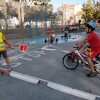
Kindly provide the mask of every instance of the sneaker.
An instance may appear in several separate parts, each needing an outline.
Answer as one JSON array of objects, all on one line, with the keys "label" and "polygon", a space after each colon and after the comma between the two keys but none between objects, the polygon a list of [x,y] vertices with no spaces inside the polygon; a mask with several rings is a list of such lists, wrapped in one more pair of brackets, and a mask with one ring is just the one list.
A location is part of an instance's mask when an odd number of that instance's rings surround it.
[{"label": "sneaker", "polygon": [[87,74],[87,77],[92,77],[97,76],[97,73],[95,72],[90,72],[91,73]]}]

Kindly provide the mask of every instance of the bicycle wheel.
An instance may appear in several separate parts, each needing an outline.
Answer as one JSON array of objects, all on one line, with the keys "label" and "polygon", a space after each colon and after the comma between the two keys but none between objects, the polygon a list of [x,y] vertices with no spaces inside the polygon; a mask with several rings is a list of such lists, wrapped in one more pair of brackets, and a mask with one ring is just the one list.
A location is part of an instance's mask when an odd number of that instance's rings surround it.
[{"label": "bicycle wheel", "polygon": [[79,63],[78,59],[75,57],[73,57],[75,56],[71,54],[67,54],[63,57],[62,61],[64,66],[68,69],[72,70],[77,68]]},{"label": "bicycle wheel", "polygon": [[96,59],[96,63],[98,64],[95,64],[95,68],[96,72],[100,74],[100,54]]}]

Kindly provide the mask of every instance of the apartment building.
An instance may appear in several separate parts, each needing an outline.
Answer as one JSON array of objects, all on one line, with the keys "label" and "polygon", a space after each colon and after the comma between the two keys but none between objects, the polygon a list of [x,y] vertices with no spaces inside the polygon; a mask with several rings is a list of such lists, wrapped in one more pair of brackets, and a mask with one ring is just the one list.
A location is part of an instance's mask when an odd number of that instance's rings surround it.
[{"label": "apartment building", "polygon": [[[63,25],[68,24],[70,24],[77,23],[80,18],[81,20],[82,13],[82,5],[77,5],[79,4],[75,5],[65,4],[64,5],[58,8],[57,10],[62,12],[62,16],[61,14]],[[80,11],[81,13],[79,13]]]}]

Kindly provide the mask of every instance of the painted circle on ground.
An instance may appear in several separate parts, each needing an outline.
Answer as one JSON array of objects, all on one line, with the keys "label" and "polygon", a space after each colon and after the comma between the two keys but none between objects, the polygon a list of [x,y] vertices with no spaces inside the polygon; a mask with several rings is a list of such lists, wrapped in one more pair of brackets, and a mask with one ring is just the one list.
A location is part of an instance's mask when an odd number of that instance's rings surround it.
[{"label": "painted circle on ground", "polygon": [[25,44],[21,44],[19,47],[20,51],[22,52],[26,52],[28,50],[28,46]]}]

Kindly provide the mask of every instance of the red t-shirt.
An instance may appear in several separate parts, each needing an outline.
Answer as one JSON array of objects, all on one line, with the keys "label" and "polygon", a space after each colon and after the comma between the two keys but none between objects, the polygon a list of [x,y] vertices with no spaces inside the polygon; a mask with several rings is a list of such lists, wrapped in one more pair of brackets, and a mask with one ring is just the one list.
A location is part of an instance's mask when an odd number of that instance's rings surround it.
[{"label": "red t-shirt", "polygon": [[90,46],[91,50],[94,50],[99,52],[100,50],[100,40],[98,36],[97,37],[96,33],[92,32],[85,38],[87,39]]}]

